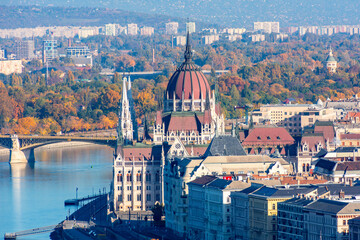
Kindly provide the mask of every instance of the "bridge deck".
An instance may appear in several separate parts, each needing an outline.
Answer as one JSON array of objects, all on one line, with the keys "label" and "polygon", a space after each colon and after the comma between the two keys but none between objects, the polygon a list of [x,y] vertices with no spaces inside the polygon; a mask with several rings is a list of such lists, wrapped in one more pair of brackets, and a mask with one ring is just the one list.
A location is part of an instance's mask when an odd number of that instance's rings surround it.
[{"label": "bridge deck", "polygon": [[16,237],[24,236],[29,235],[37,234],[51,231],[55,229],[56,228],[61,226],[61,224],[57,224],[59,225],[53,225],[37,228],[21,231],[13,233],[6,233],[4,237],[4,239],[16,239]]}]

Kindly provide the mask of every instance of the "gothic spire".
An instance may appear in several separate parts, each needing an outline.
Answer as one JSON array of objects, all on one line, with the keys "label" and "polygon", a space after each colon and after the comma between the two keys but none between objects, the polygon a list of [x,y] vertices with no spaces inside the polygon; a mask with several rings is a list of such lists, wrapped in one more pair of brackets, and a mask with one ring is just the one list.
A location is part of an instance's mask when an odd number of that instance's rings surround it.
[{"label": "gothic spire", "polygon": [[192,53],[190,41],[190,35],[188,31],[187,33],[186,48],[184,55],[185,61],[186,63],[190,63],[192,60]]}]

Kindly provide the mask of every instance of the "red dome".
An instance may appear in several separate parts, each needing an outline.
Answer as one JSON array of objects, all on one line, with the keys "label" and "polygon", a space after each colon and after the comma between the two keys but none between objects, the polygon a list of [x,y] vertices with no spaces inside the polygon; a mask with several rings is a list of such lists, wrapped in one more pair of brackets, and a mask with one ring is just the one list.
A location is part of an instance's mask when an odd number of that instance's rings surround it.
[{"label": "red dome", "polygon": [[184,99],[205,99],[209,95],[210,97],[210,87],[208,82],[206,78],[199,68],[191,61],[192,55],[191,47],[190,43],[189,34],[188,32],[187,37],[186,49],[184,55],[185,61],[176,71],[172,76],[169,81],[166,91],[166,95],[168,96],[168,99],[173,99],[174,95],[176,99],[182,99],[182,95],[184,92]]},{"label": "red dome", "polygon": [[182,95],[184,91],[184,99],[202,99],[200,98],[206,99],[208,93],[210,97],[210,87],[208,82],[206,78],[199,68],[195,64],[191,63],[184,62],[176,71],[172,76],[169,82],[167,87],[166,92],[168,99],[173,99],[174,95],[176,99],[182,99]]}]

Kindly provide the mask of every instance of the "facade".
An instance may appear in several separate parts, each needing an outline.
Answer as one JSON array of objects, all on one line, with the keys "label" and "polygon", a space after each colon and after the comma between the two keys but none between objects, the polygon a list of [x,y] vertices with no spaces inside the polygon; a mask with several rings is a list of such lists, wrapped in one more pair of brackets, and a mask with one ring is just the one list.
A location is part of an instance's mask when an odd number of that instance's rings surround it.
[{"label": "facade", "polygon": [[7,75],[9,75],[13,73],[17,73],[18,74],[22,73],[22,67],[23,69],[22,61],[20,60],[0,60],[0,73]]},{"label": "facade", "polygon": [[329,73],[336,73],[337,66],[337,62],[334,57],[332,51],[331,46],[330,49],[328,57],[326,61],[326,69],[327,69]]},{"label": "facade", "polygon": [[225,130],[224,121],[224,117],[220,114],[219,107],[216,105],[215,92],[210,90],[210,86],[206,78],[199,68],[192,61],[192,52],[188,33],[187,38],[186,50],[184,55],[185,59],[184,63],[177,69],[170,79],[165,93],[164,106],[164,110],[157,113],[153,134],[153,139],[154,143],[159,144],[166,141],[172,144],[177,136],[184,144],[208,144],[216,133],[223,134]]},{"label": "facade", "polygon": [[178,32],[178,28],[179,26],[178,22],[170,22],[165,24],[166,34],[171,35],[176,35]]},{"label": "facade", "polygon": [[186,44],[186,37],[184,36],[177,36],[173,37],[173,42],[174,46],[185,46]]},{"label": "facade", "polygon": [[206,45],[214,43],[215,41],[219,41],[219,35],[215,35],[217,34],[213,35],[208,35],[202,36],[202,44],[205,44]]},{"label": "facade", "polygon": [[260,184],[252,183],[251,182],[251,186],[241,191],[236,191],[232,192],[230,196],[231,200],[231,218],[233,229],[232,236],[233,234],[233,239],[238,240],[246,240],[250,239],[249,230],[249,202],[248,195],[254,192],[264,186]]},{"label": "facade", "polygon": [[186,25],[186,32],[190,33],[188,34],[195,33],[196,29],[195,31],[195,22],[187,22]]},{"label": "facade", "polygon": [[57,40],[52,39],[50,40],[44,40],[43,43],[43,62],[45,63],[51,61],[56,58],[58,57],[57,42]]},{"label": "facade", "polygon": [[248,154],[273,154],[277,153],[283,156],[289,154],[289,147],[295,143],[295,141],[291,135],[287,131],[285,128],[268,126],[268,127],[257,127],[250,130],[248,135],[242,143],[242,146],[246,149]]},{"label": "facade", "polygon": [[278,203],[283,202],[297,195],[312,196],[317,196],[317,187],[299,187],[275,188],[263,187],[258,190],[250,194],[249,195],[249,217],[250,221],[249,228],[250,239],[253,240],[261,239],[268,240],[276,240],[278,235],[277,229],[278,227],[277,221],[278,209]]},{"label": "facade", "polygon": [[16,42],[16,59],[20,59],[18,60],[24,59],[29,60],[34,58],[35,56],[34,52],[35,50],[34,40],[21,40]]},{"label": "facade", "polygon": [[308,240],[327,239],[341,240],[345,240],[349,239],[349,227],[348,222],[349,220],[360,216],[360,203],[350,202],[343,202],[325,199],[320,199],[305,207],[304,210],[305,233]]},{"label": "facade", "polygon": [[140,30],[140,35],[146,36],[150,36],[154,35],[154,28],[152,27],[142,27]]},{"label": "facade", "polygon": [[234,191],[238,191],[248,187],[250,184],[239,181],[232,182],[228,180],[221,179],[211,176],[205,176],[196,179],[188,184],[189,188],[188,201],[189,206],[188,211],[189,215],[188,220],[188,239],[213,239],[226,240],[231,239],[232,235],[231,216],[231,202],[230,193]]},{"label": "facade", "polygon": [[130,35],[137,35],[138,33],[138,28],[137,24],[133,23],[129,24],[127,26],[127,34]]},{"label": "facade", "polygon": [[349,230],[349,234],[350,240],[360,240],[360,217],[359,217],[352,219],[348,220]]},{"label": "facade", "polygon": [[83,56],[90,55],[90,51],[88,47],[86,46],[75,46],[71,47],[68,47],[67,50],[67,56],[70,57]]},{"label": "facade", "polygon": [[297,240],[303,240],[307,239],[306,233],[304,225],[305,225],[304,220],[304,207],[310,204],[315,200],[308,198],[296,197],[298,198],[293,198],[283,202],[278,203],[278,217],[277,215],[278,223],[277,221],[278,227],[278,240],[286,240],[290,239]]},{"label": "facade", "polygon": [[254,42],[260,42],[265,41],[265,35],[263,34],[252,34],[251,37],[251,41]]},{"label": "facade", "polygon": [[254,22],[254,31],[257,31],[262,30],[266,33],[280,33],[279,22]]},{"label": "facade", "polygon": [[252,111],[252,117],[254,124],[259,124],[264,123],[275,124],[282,127],[286,128],[291,135],[300,135],[304,127],[314,124],[317,120],[321,121],[325,121],[329,120],[332,121],[336,119],[336,112],[332,109],[326,109],[320,108],[314,105],[304,104],[277,104],[273,105],[265,105],[261,106],[259,110]]},{"label": "facade", "polygon": [[116,36],[116,24],[105,24],[105,35],[110,36]]}]

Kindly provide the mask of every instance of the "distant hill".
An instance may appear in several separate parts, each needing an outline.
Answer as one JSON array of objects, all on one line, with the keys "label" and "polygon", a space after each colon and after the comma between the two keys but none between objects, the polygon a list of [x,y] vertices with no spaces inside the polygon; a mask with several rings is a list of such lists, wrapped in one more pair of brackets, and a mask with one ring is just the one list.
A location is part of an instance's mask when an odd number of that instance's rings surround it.
[{"label": "distant hill", "polygon": [[[82,7],[78,8],[72,7],[51,7],[29,6],[0,6],[0,28],[18,28],[42,26],[100,26],[109,23],[117,23],[121,25],[125,25],[129,23],[136,23],[140,26],[152,26],[158,28],[164,28],[166,22],[175,21],[182,22],[185,28],[186,19],[177,17],[167,16],[156,14],[137,13],[128,11],[113,9]],[[197,23],[200,25],[207,26],[208,24]]]},{"label": "distant hill", "polygon": [[104,0],[100,1],[96,0],[69,0],[65,1],[61,0],[25,0],[11,0],[5,4],[19,5],[24,3],[37,5],[41,1],[41,6],[53,5],[56,6],[68,6],[77,7],[81,6],[100,7],[124,9],[124,10],[186,18],[211,23],[216,23],[223,26],[246,27],[251,27],[254,21],[279,21],[281,27],[304,25],[356,24],[360,23],[360,0],[196,0],[124,0],[120,1],[116,0]]}]

